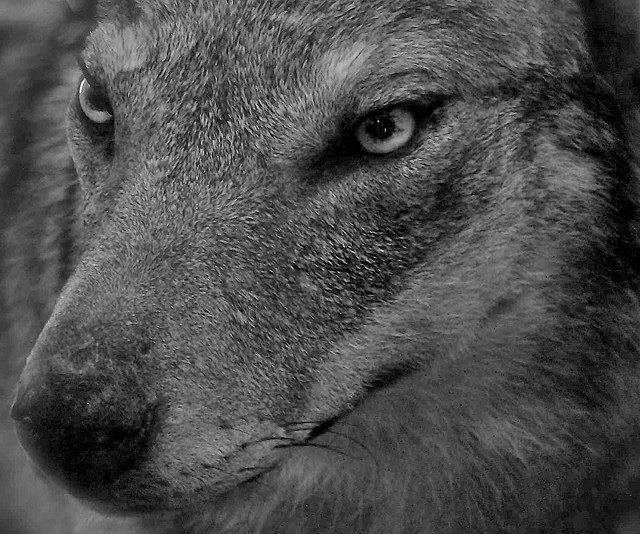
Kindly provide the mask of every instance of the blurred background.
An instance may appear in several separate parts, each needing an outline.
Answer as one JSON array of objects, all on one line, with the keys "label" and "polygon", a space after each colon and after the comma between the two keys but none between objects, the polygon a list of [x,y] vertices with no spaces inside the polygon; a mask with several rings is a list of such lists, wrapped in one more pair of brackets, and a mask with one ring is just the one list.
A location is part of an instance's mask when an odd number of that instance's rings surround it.
[{"label": "blurred background", "polygon": [[16,382],[31,347],[51,310],[57,294],[70,271],[74,258],[72,243],[74,235],[73,201],[76,190],[73,171],[67,150],[64,126],[67,105],[80,76],[74,58],[93,20],[93,0],[0,0],[0,534],[59,534],[120,533],[128,531],[126,522],[101,517],[88,511],[66,496],[60,489],[49,486],[36,474],[18,445],[9,415],[10,405]]},{"label": "blurred background", "polygon": [[[93,21],[94,0],[0,0],[0,534],[76,534],[133,532],[128,522],[104,518],[88,512],[57,489],[49,486],[35,474],[18,445],[9,416],[9,410],[14,387],[27,354],[49,314],[59,290],[70,271],[75,256],[72,244],[75,233],[73,206],[76,189],[72,166],[67,152],[64,125],[67,102],[73,93],[79,76],[74,57]],[[628,120],[629,135],[640,141],[637,125],[640,102],[640,0],[579,0],[591,28],[590,37],[597,64],[605,76],[616,89]],[[640,525],[631,520],[621,533],[640,533]]]}]

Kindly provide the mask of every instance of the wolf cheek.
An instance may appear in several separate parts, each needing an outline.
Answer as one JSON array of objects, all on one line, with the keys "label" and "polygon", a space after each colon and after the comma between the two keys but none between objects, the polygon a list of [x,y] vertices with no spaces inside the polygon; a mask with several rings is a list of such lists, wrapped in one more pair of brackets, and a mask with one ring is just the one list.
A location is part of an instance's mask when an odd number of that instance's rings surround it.
[{"label": "wolf cheek", "polygon": [[88,40],[82,63],[87,81],[70,113],[70,141],[82,192],[78,208],[84,221],[85,252],[29,359],[13,410],[24,442],[36,461],[75,494],[103,510],[140,514],[149,532],[435,532],[610,531],[626,507],[633,480],[624,469],[635,448],[638,397],[633,387],[638,341],[636,180],[609,87],[593,74],[577,4],[540,0],[527,6],[510,2],[354,2],[290,4],[250,2],[198,3],[101,2],[104,18]]}]

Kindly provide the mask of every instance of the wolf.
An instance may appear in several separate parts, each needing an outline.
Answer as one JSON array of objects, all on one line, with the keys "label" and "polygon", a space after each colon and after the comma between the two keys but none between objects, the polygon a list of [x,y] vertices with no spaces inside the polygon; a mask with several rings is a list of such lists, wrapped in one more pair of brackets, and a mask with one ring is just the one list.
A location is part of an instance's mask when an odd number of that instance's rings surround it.
[{"label": "wolf", "polygon": [[[18,170],[3,181],[6,280],[22,280],[20,290],[3,288],[14,299],[1,330],[23,340],[14,330],[45,320],[20,311],[18,291],[50,298],[27,309],[52,311],[25,364],[11,411],[21,443],[39,470],[96,511],[135,518],[136,532],[224,533],[610,532],[637,506],[640,381],[638,170],[632,144],[634,121],[627,91],[602,72],[587,6],[571,0],[366,0],[256,1],[100,0],[97,21],[78,60],[80,75],[66,117],[73,172],[60,160],[50,183],[40,168],[24,183]],[[55,240],[55,258],[29,263],[28,240]],[[58,224],[33,228],[34,210],[51,205]]]},{"label": "wolf", "polygon": [[125,531],[123,522],[100,517],[87,511],[35,477],[18,445],[9,415],[13,387],[29,350],[50,313],[61,286],[68,276],[73,262],[71,247],[73,240],[73,202],[76,178],[66,145],[65,110],[78,78],[74,56],[78,51],[92,18],[90,2],[73,4],[73,10],[56,2],[32,0],[24,2],[2,3],[0,9],[0,407],[0,532],[8,534],[102,534]]}]

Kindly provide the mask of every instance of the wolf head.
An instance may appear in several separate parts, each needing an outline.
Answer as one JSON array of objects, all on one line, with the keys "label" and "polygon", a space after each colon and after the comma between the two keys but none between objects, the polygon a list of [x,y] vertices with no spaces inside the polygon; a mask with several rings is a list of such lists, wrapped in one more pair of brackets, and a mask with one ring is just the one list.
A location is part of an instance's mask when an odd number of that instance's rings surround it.
[{"label": "wolf head", "polygon": [[[608,395],[608,363],[596,363],[608,325],[592,308],[595,301],[621,310],[635,259],[635,238],[628,227],[630,175],[608,90],[592,72],[580,10],[571,0],[483,1],[102,2],[101,21],[88,39],[82,58],[83,80],[69,109],[69,140],[82,191],[83,255],[29,358],[13,409],[22,442],[38,464],[76,495],[115,512],[183,509],[216,500],[220,512],[240,495],[278,493],[302,504],[321,485],[328,500],[349,501],[362,480],[373,496],[361,509],[382,503],[381,495],[417,487],[432,500],[446,478],[461,480],[485,459],[487,480],[512,486],[514,503],[532,483],[541,511],[548,507],[537,482],[522,482],[533,467],[568,474],[582,470],[579,453],[608,445],[587,407],[601,406]],[[546,486],[550,495],[565,492],[561,477]],[[430,502],[430,515],[452,503]]]}]

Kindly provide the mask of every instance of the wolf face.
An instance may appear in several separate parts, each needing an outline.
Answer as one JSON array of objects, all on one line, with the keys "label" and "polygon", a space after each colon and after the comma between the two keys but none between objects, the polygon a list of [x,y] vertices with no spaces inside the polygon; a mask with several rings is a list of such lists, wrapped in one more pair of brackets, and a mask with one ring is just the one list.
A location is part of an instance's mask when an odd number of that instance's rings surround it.
[{"label": "wolf face", "polygon": [[106,2],[81,58],[82,80],[69,110],[69,140],[82,191],[83,253],[29,359],[12,409],[22,443],[38,465],[77,496],[103,510],[165,517],[168,530],[310,532],[523,531],[565,524],[583,530],[610,524],[630,483],[625,473],[637,423],[637,226],[635,182],[610,89],[593,73],[579,8],[572,1],[451,1],[443,2]]}]

